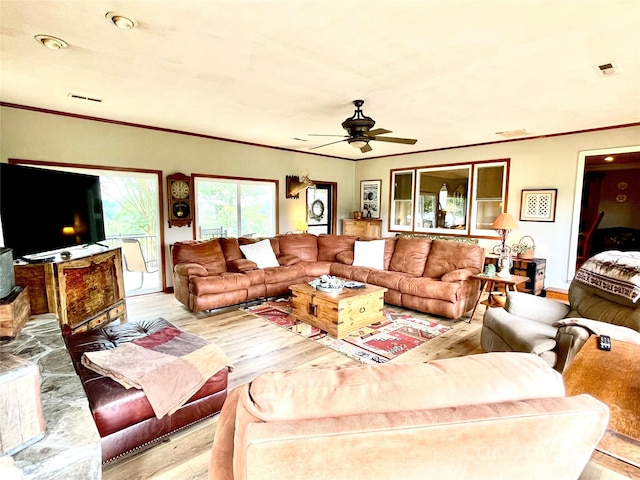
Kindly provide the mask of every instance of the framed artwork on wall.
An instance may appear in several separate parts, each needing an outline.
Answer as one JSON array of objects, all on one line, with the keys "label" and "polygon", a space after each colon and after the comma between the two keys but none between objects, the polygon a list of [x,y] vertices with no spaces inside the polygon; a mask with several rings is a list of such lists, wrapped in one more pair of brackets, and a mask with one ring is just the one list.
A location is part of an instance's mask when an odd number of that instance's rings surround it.
[{"label": "framed artwork on wall", "polygon": [[522,190],[520,217],[521,221],[555,222],[556,203],[557,189],[541,189],[539,190]]},{"label": "framed artwork on wall", "polygon": [[360,196],[362,216],[364,218],[380,218],[380,200],[381,180],[363,180],[361,183],[361,191]]}]

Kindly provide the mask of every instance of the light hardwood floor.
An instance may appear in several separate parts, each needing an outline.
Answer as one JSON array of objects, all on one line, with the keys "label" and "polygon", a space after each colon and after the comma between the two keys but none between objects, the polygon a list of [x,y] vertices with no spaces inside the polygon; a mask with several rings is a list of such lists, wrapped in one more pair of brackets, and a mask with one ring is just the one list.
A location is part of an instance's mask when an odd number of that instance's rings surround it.
[{"label": "light hardwood floor", "polygon": [[[249,381],[262,372],[276,370],[357,364],[356,361],[235,308],[226,309],[213,315],[192,314],[177,301],[172,294],[159,293],[127,298],[129,321],[163,317],[185,330],[214,342],[223,349],[234,366],[229,378],[229,389]],[[217,416],[173,435],[166,441],[138,454],[103,467],[103,480],[140,480],[144,479],[165,480],[206,480],[207,476],[210,448],[214,438]],[[452,330],[397,358],[395,362],[423,361],[482,353],[480,346],[480,328],[485,306],[479,305],[471,322],[467,323],[468,315],[456,321],[438,318],[439,323],[453,326]],[[640,480],[640,470],[596,452],[579,480],[612,480],[629,478]],[[419,312],[405,310],[418,318]]]}]

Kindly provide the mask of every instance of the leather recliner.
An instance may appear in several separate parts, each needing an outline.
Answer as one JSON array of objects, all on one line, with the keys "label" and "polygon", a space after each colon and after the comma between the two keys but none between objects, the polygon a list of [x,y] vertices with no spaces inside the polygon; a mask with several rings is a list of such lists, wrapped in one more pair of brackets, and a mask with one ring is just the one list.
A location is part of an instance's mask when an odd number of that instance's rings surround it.
[{"label": "leather recliner", "polygon": [[[481,333],[481,346],[485,352],[510,351],[533,353],[539,356],[558,371],[562,373],[591,335],[607,335],[616,340],[640,344],[640,301],[632,301],[626,298],[601,289],[577,279],[581,277],[580,271],[571,282],[568,293],[569,304],[520,292],[508,292],[504,308],[487,308],[484,315]],[[637,273],[630,275],[635,283],[640,276],[640,252],[604,252],[591,258],[588,262],[595,261],[613,253],[625,263],[625,268],[629,271],[636,269]],[[586,262],[581,269],[588,270],[590,265]],[[599,274],[600,282],[607,278],[603,275]]]}]

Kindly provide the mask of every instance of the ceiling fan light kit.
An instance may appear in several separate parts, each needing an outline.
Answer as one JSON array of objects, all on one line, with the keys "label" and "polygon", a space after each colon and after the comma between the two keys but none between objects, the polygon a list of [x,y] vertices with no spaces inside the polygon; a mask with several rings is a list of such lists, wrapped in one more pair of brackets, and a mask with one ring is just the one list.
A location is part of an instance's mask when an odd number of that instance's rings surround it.
[{"label": "ceiling fan light kit", "polygon": [[[348,133],[343,139],[314,147],[310,149],[315,149],[341,142],[346,141],[352,146],[361,150],[362,154],[373,150],[369,142],[375,140],[393,143],[409,144],[412,145],[418,141],[415,139],[392,137],[382,137],[382,135],[393,132],[380,128],[372,130],[376,122],[370,117],[364,115],[361,108],[365,100],[353,100],[356,109],[352,117],[347,118],[341,125]],[[313,136],[340,136],[338,135],[331,135],[309,134]]]}]

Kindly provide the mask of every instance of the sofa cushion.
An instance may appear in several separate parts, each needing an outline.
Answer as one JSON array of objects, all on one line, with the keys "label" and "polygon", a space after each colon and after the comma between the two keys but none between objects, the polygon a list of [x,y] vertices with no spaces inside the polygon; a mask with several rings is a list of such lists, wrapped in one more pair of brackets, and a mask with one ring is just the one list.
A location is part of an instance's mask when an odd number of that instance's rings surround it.
[{"label": "sofa cushion", "polygon": [[317,236],[310,234],[290,234],[286,235],[279,235],[275,238],[279,246],[279,250],[277,253],[294,255],[300,258],[302,262],[317,261],[318,259],[318,249]]},{"label": "sofa cushion", "polygon": [[234,260],[242,259],[243,257],[242,253],[239,247],[238,239],[230,237],[226,238],[219,238],[218,240],[222,249],[225,259],[227,263]]},{"label": "sofa cushion", "polygon": [[353,251],[354,242],[356,241],[357,237],[353,236],[340,235],[320,234],[317,239],[318,251],[317,261],[325,261],[334,262],[338,253],[345,251]]},{"label": "sofa cushion", "polygon": [[356,241],[353,248],[354,256],[352,265],[367,267],[379,270],[384,270],[385,240],[373,240],[371,241]]},{"label": "sofa cushion", "polygon": [[455,241],[445,240],[434,240],[426,264],[423,274],[425,277],[440,278],[445,274],[454,270],[467,268],[472,270],[474,274],[480,273],[482,271],[484,259],[484,251],[480,246]]},{"label": "sofa cushion", "polygon": [[417,276],[421,276],[425,270],[425,266],[431,247],[432,241],[426,238],[410,237],[399,237],[395,243],[395,249],[390,264],[389,269],[393,271],[401,272]]},{"label": "sofa cushion", "polygon": [[265,239],[256,243],[238,246],[246,258],[256,263],[257,267],[260,268],[275,267],[280,265],[274,253],[269,240]]},{"label": "sofa cushion", "polygon": [[410,275],[401,272],[385,271],[380,271],[372,270],[369,274],[368,279],[368,283],[369,283],[392,290],[399,291],[400,289],[400,282],[404,279]]},{"label": "sofa cushion", "polygon": [[193,277],[190,279],[189,288],[190,293],[197,295],[203,295],[215,293],[221,293],[229,291],[246,290],[250,285],[250,281],[249,277],[242,273],[223,273],[204,277]]},{"label": "sofa cushion", "polygon": [[203,265],[210,274],[216,274],[226,272],[226,261],[218,239],[212,239],[203,241],[193,241],[177,242],[173,245],[172,254],[173,264],[177,265],[181,263],[197,263]]},{"label": "sofa cushion", "polygon": [[[518,400],[564,396],[564,385],[561,375],[536,356],[514,352],[481,354],[422,363],[408,363],[326,368],[303,369],[265,373],[254,379],[250,386],[250,404],[244,405],[250,413],[264,421],[280,421],[350,415],[406,411]],[[429,395],[424,395],[424,385],[429,385]]]},{"label": "sofa cushion", "polygon": [[342,251],[336,255],[336,261],[343,264],[348,265],[352,265],[354,260],[354,252],[352,251]]},{"label": "sofa cushion", "polygon": [[458,299],[461,288],[461,284],[456,282],[446,282],[428,277],[417,277],[406,275],[399,281],[398,290],[403,294],[430,299],[435,299],[455,303]]}]

